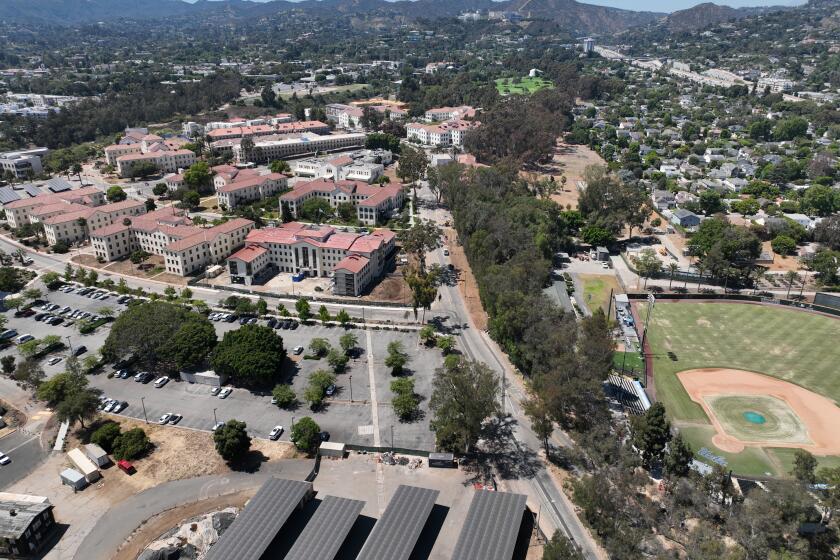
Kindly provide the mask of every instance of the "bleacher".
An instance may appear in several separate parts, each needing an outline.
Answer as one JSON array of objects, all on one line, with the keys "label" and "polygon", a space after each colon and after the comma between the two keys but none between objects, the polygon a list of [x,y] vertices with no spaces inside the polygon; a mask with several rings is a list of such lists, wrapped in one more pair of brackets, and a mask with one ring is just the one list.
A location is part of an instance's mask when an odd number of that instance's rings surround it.
[{"label": "bleacher", "polygon": [[616,374],[610,374],[607,380],[604,384],[605,391],[608,397],[614,400],[622,406],[629,414],[639,415],[645,413],[645,407],[643,402],[638,395],[632,379]]}]

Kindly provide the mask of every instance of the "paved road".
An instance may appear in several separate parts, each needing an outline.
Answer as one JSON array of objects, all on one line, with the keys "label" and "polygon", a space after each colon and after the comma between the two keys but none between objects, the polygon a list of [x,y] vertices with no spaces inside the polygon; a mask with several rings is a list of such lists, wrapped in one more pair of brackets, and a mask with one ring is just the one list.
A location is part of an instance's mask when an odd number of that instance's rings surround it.
[{"label": "paved road", "polygon": [[156,514],[181,505],[259,487],[265,480],[272,476],[303,480],[310,472],[314,464],[314,460],[286,460],[279,463],[266,463],[258,474],[232,473],[222,476],[208,476],[175,481],[156,486],[133,496],[114,506],[111,511],[105,512],[89,534],[83,540],[74,557],[79,560],[108,560],[116,550],[136,528]]},{"label": "paved road", "polygon": [[40,428],[21,428],[0,440],[0,450],[11,458],[12,463],[0,467],[0,489],[5,489],[26,476],[47,457],[48,453],[40,445]]},{"label": "paved road", "polygon": [[[520,456],[526,456],[540,450],[541,442],[532,431],[529,422],[522,409],[522,404],[526,399],[523,388],[518,382],[510,379],[502,360],[502,351],[492,342],[487,334],[479,332],[472,323],[459,289],[456,284],[441,286],[441,299],[437,304],[449,309],[456,322],[466,325],[459,338],[465,353],[471,359],[484,362],[502,377],[504,386],[503,409],[516,420],[513,440],[516,451]],[[542,516],[548,517],[554,529],[559,530],[578,545],[587,559],[601,559],[597,546],[575,513],[571,503],[562,491],[558,489],[540,461],[533,476],[524,480],[531,489],[530,494],[538,500]],[[551,439],[553,444],[567,446],[573,443],[561,430],[556,430]],[[431,252],[427,260],[445,266],[448,260],[441,249]],[[429,201],[433,200],[430,192],[425,188],[418,191],[419,197]],[[446,219],[438,210],[427,217],[438,220]]]}]

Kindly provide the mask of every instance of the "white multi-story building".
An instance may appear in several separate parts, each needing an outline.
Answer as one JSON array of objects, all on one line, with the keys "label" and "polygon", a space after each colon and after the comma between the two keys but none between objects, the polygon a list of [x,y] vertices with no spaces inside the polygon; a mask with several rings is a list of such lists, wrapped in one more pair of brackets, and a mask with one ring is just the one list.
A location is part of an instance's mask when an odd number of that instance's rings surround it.
[{"label": "white multi-story building", "polygon": [[437,124],[410,123],[406,126],[407,138],[410,140],[415,140],[424,145],[429,145],[438,147],[453,146],[460,147],[464,145],[465,136],[469,131],[479,127],[480,123],[476,121],[453,120]]},{"label": "white multi-story building", "polygon": [[193,151],[184,149],[179,149],[175,150],[147,152],[148,153],[134,153],[117,157],[117,172],[122,177],[127,177],[131,176],[133,171],[138,164],[146,162],[153,164],[160,172],[169,173],[174,173],[181,169],[186,169],[196,162],[196,156]]},{"label": "white multi-story building", "polygon": [[105,195],[99,188],[92,186],[73,190],[69,190],[56,193],[45,193],[34,197],[16,200],[3,205],[7,221],[12,228],[17,228],[29,223],[33,223],[31,216],[36,215],[36,222],[47,217],[78,210],[81,207],[94,207],[104,204]]},{"label": "white multi-story building", "polygon": [[757,89],[762,91],[769,88],[772,93],[784,93],[792,91],[796,83],[788,79],[778,78],[766,77],[764,78],[760,78],[757,83]]},{"label": "white multi-story building", "polygon": [[375,225],[387,220],[391,213],[402,206],[404,199],[403,185],[398,183],[387,184],[381,186],[371,185],[359,181],[320,179],[295,184],[292,190],[280,196],[280,201],[288,210],[292,216],[298,218],[302,203],[312,198],[321,198],[328,201],[333,209],[337,208],[340,204],[349,203],[356,207],[357,219],[362,223],[368,225]]},{"label": "white multi-story building", "polygon": [[[53,245],[59,242],[70,243],[79,242],[87,239],[91,230],[126,221],[130,221],[135,217],[146,213],[145,202],[136,200],[127,200],[95,207],[86,207],[79,204],[80,208],[47,217],[40,220],[43,224],[46,238],[49,244]],[[33,221],[37,218],[33,215],[30,219]]]},{"label": "white multi-story building", "polygon": [[455,120],[460,120],[468,118],[474,118],[476,115],[476,109],[470,106],[459,106],[457,107],[447,107],[433,108],[426,111],[424,116],[427,121],[434,122],[441,122]]},{"label": "white multi-story building", "polygon": [[8,172],[12,174],[18,179],[23,179],[32,177],[42,174],[43,170],[41,158],[49,152],[48,148],[41,147],[27,150],[0,153],[0,175],[4,174]]},{"label": "white multi-story building", "polygon": [[389,230],[381,229],[368,234],[338,232],[330,226],[317,226],[291,222],[276,228],[264,228],[249,232],[246,241],[246,247],[229,257],[228,266],[232,282],[249,285],[272,272],[286,272],[314,277],[327,277],[333,275],[335,279],[334,292],[340,295],[358,296],[369,286],[370,282],[385,272],[387,259],[395,252],[395,234]]},{"label": "white multi-story building", "polygon": [[317,134],[327,134],[331,131],[329,125],[319,121],[302,121],[298,122],[279,122],[275,124],[258,124],[246,126],[240,126],[212,129],[206,135],[209,141],[215,141],[229,139],[233,139],[250,138],[254,139],[265,136],[278,135],[298,135],[306,133]]},{"label": "white multi-story building", "polygon": [[384,166],[391,163],[393,157],[390,151],[384,150],[362,150],[333,157],[317,157],[294,160],[290,162],[291,171],[297,176],[328,179],[362,181],[370,183],[376,180],[384,171]]}]

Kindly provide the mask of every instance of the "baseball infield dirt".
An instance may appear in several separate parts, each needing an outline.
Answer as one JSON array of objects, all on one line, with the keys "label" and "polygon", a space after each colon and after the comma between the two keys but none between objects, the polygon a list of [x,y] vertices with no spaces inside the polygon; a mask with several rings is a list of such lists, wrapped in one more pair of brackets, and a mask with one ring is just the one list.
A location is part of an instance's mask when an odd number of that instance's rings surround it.
[{"label": "baseball infield dirt", "polygon": [[[721,450],[734,453],[742,452],[746,446],[757,447],[785,447],[805,449],[817,456],[840,455],[840,409],[829,399],[791,383],[760,374],[741,370],[716,368],[690,370],[678,373],[678,377],[693,401],[697,402],[704,410],[717,432],[712,441]],[[811,443],[768,439],[757,441],[743,440],[727,431],[712,405],[716,397],[722,396],[756,397],[757,405],[761,398],[772,397],[785,402],[802,423]]]}]

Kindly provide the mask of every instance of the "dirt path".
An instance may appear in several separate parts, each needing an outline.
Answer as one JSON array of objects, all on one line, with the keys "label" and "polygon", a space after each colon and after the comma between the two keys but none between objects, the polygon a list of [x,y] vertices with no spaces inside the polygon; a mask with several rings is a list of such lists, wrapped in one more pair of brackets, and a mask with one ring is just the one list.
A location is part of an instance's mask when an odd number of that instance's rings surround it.
[{"label": "dirt path", "polygon": [[124,545],[120,548],[114,556],[114,560],[135,560],[147,545],[165,532],[187,519],[233,506],[242,508],[254,493],[254,489],[191,503],[165,511],[149,519],[131,535]]}]

